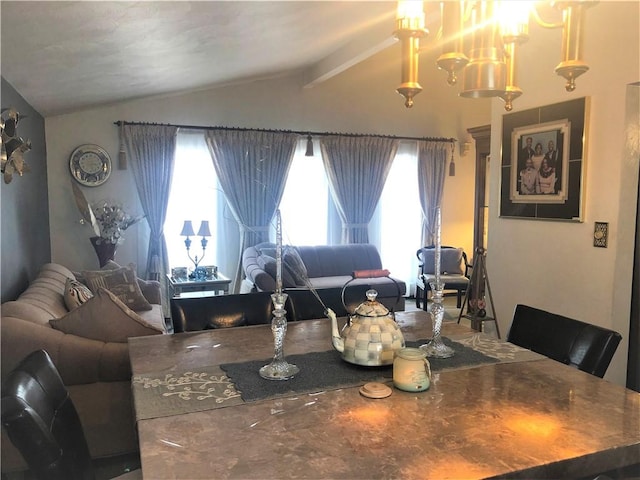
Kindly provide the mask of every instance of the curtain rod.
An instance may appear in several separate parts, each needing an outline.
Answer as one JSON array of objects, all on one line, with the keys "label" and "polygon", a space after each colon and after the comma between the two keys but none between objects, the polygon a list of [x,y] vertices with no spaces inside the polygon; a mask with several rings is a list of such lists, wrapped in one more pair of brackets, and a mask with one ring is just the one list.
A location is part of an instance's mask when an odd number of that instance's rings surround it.
[{"label": "curtain rod", "polygon": [[413,137],[373,134],[360,134],[346,133],[328,132],[306,131],[268,129],[252,128],[215,126],[203,126],[185,125],[161,123],[143,122],[117,121],[113,123],[118,126],[127,125],[145,125],[168,126],[196,130],[220,130],[243,131],[268,132],[275,133],[291,133],[306,136],[335,136],[358,137],[363,137],[386,138],[402,140],[428,141],[433,142],[438,141],[454,143],[458,140],[454,138],[434,137]]}]

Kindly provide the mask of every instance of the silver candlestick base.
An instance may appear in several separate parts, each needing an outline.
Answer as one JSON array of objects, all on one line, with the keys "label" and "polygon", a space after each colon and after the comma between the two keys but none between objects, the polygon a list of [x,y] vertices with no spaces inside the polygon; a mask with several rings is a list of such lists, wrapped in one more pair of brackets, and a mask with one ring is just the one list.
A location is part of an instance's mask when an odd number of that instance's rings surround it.
[{"label": "silver candlestick base", "polygon": [[432,303],[430,313],[432,317],[433,329],[432,339],[426,344],[420,346],[419,348],[425,352],[428,357],[437,358],[449,358],[455,355],[455,351],[451,348],[443,343],[441,335],[442,324],[444,315],[444,308],[442,304],[443,292],[444,285],[440,284],[430,283],[432,294]]},{"label": "silver candlestick base", "polygon": [[299,368],[295,365],[286,362],[283,350],[284,339],[286,335],[287,327],[286,312],[284,308],[288,295],[284,293],[274,293],[271,296],[274,307],[273,317],[271,327],[273,333],[275,350],[273,361],[271,363],[260,368],[259,373],[262,378],[273,380],[287,380],[292,378],[299,372]]}]

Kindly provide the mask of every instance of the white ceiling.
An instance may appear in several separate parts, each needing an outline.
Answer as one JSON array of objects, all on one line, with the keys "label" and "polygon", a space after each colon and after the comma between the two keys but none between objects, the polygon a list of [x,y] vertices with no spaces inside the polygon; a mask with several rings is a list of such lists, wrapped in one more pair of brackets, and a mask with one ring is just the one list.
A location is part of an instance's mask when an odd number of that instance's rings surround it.
[{"label": "white ceiling", "polygon": [[0,1],[1,28],[1,75],[44,117],[122,100],[202,89],[224,84],[278,75],[295,70],[302,70],[310,84],[324,80],[393,43],[392,32],[394,26],[395,2],[271,1],[80,1]]}]

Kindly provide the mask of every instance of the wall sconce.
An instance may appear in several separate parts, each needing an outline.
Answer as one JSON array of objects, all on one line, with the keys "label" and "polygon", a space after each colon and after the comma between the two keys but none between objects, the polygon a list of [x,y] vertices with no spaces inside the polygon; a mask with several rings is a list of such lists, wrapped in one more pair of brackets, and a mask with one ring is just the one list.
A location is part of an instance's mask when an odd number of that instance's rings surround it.
[{"label": "wall sconce", "polygon": [[469,152],[471,148],[472,145],[471,142],[462,142],[460,145],[460,156],[462,157],[466,156]]},{"label": "wall sconce", "polygon": [[[566,79],[565,89],[570,92],[575,90],[575,79],[590,69],[582,58],[582,46],[585,10],[598,2],[592,1],[571,1],[553,2],[554,6],[562,12],[562,21],[558,23],[548,23],[541,19],[532,2],[518,1],[441,1],[441,33],[442,53],[437,60],[438,67],[447,72],[448,85],[457,85],[458,73],[462,71],[463,79],[460,96],[468,98],[480,98],[499,97],[505,102],[505,110],[512,111],[512,101],[524,93],[517,85],[516,71],[520,45],[529,39],[528,25],[530,16],[543,28],[563,28],[562,49],[562,59],[555,69],[556,73]],[[399,0],[394,36],[401,41],[402,68],[401,85],[396,90],[406,98],[405,105],[409,109],[413,104],[413,99],[422,89],[418,81],[419,40],[428,34],[424,21],[423,1]]]},{"label": "wall sconce", "polygon": [[197,236],[203,237],[201,239],[202,254],[199,259],[197,255],[192,259],[190,252],[191,241],[190,236],[195,236],[191,221],[185,221],[180,235],[186,237],[184,241],[188,257],[194,264],[194,269],[188,278],[203,281],[207,276],[206,268],[198,266],[205,256],[206,247],[208,242],[206,237],[212,236],[211,235],[208,221],[203,220],[198,231]]},{"label": "wall sconce", "polygon": [[32,148],[30,140],[25,140],[17,135],[17,126],[20,120],[26,117],[19,114],[13,106],[8,108],[3,108],[0,112],[0,142],[1,146],[0,159],[1,163],[0,167],[0,171],[4,176],[4,183],[9,184],[12,180],[14,172],[21,176],[30,170],[24,159],[24,154]]}]

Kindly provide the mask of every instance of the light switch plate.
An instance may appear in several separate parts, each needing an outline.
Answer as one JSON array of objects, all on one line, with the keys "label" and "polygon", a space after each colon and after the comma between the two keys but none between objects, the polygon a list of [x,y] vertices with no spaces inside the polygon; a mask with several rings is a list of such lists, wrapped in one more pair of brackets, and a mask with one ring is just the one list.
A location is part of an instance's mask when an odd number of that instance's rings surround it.
[{"label": "light switch plate", "polygon": [[608,239],[608,222],[595,222],[593,240],[593,247],[599,247],[606,248]]}]

